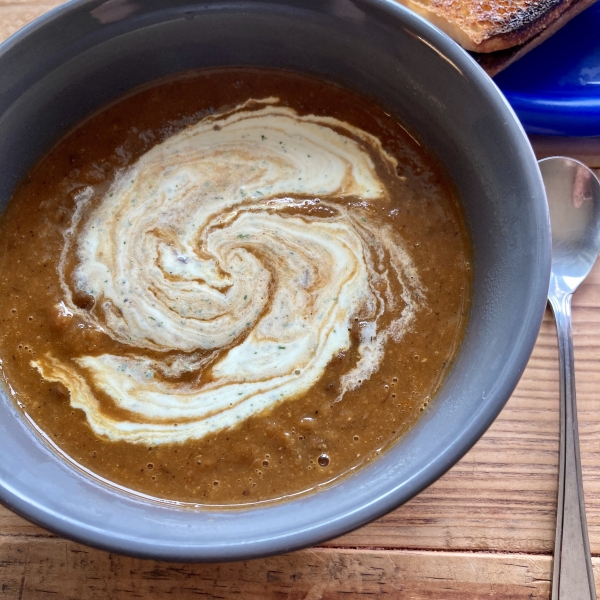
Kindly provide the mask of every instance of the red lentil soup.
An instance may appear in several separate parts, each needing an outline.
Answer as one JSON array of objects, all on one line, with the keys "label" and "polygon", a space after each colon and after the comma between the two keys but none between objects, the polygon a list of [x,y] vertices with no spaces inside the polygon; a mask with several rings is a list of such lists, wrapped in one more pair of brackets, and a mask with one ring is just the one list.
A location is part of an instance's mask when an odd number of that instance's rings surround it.
[{"label": "red lentil soup", "polygon": [[110,482],[156,498],[206,505],[235,505],[275,500],[309,491],[354,471],[387,449],[415,423],[445,379],[463,337],[470,301],[470,244],[461,211],[445,172],[396,120],[374,102],[326,81],[285,71],[229,67],[195,72],[143,88],[103,109],[70,132],[35,167],[19,187],[0,222],[1,269],[0,300],[2,372],[24,414],[71,460]]}]

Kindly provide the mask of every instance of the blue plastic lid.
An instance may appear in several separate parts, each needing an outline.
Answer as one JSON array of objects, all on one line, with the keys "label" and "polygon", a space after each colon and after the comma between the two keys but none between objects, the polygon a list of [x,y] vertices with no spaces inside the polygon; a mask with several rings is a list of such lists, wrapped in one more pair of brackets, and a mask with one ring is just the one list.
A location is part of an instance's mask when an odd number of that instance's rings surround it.
[{"label": "blue plastic lid", "polygon": [[494,78],[520,119],[528,133],[576,136],[600,136],[600,3],[596,3],[576,17],[550,38]]}]

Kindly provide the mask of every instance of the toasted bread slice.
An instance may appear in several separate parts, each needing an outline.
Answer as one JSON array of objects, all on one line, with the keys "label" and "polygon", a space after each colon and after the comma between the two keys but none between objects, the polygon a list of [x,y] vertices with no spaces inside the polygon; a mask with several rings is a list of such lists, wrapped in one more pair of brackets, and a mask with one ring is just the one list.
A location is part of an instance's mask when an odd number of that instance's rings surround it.
[{"label": "toasted bread slice", "polygon": [[553,32],[585,8],[594,3],[596,0],[396,0],[425,18],[441,29],[466,49],[473,52],[484,53],[496,52],[523,45],[546,30]]},{"label": "toasted bread slice", "polygon": [[493,76],[501,71],[536,47],[556,32],[572,18],[595,2],[597,0],[579,0],[570,7],[557,19],[542,31],[532,37],[525,43],[508,49],[490,53],[471,53],[475,59],[490,76]]}]

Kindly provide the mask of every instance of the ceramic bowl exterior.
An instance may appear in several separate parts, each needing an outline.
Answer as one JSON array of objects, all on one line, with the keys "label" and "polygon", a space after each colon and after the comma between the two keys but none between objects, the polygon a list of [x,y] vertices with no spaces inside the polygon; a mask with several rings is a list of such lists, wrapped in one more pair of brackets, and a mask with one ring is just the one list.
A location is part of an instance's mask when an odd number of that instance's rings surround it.
[{"label": "ceramic bowl exterior", "polygon": [[466,335],[455,364],[442,389],[418,423],[386,453],[351,476],[309,495],[277,504],[230,510],[188,508],[147,500],[100,483],[60,457],[24,419],[5,385],[0,393],[0,500],[9,508],[44,527],[84,543],[121,553],[174,561],[234,560],[290,551],[336,537],[390,511],[424,489],[461,458],[495,419],[517,384],[533,348],[545,308],[550,266],[550,227],[542,181],[533,152],[518,121],[493,83],[464,51],[442,33],[390,0],[230,0],[197,2],[177,0],[75,0],[47,14],[0,45],[0,210],[4,209],[18,183],[41,156],[75,124],[110,101],[147,82],[190,69],[230,65],[253,65],[290,69],[320,76],[375,99],[403,122],[409,131],[447,167],[461,200],[474,248],[472,308]]}]

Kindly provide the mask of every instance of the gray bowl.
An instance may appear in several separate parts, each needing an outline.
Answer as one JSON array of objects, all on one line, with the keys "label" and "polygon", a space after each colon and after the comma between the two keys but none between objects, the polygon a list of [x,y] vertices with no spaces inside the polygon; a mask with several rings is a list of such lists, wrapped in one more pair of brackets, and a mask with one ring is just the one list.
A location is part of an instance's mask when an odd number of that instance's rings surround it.
[{"label": "gray bowl", "polygon": [[472,234],[475,254],[472,313],[457,361],[438,396],[418,423],[391,450],[349,478],[316,493],[280,504],[243,510],[193,510],[146,501],[100,483],[58,457],[26,423],[5,389],[0,392],[0,501],[19,514],[62,535],[114,552],[177,561],[214,561],[256,557],[312,545],[347,532],[397,507],[425,488],[462,457],[495,419],[519,380],[534,345],[546,302],[550,263],[549,220],[541,177],[532,150],[515,116],[495,86],[465,52],[437,30],[390,0],[227,0],[196,3],[179,0],[75,0],[45,15],[0,46],[0,201],[3,208],[20,180],[50,146],[79,120],[125,92],[151,80],[188,69],[224,65],[257,65],[285,68],[316,74],[377,99],[400,119],[446,166],[458,189]]}]

